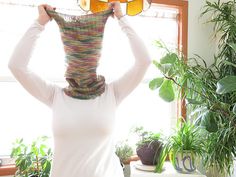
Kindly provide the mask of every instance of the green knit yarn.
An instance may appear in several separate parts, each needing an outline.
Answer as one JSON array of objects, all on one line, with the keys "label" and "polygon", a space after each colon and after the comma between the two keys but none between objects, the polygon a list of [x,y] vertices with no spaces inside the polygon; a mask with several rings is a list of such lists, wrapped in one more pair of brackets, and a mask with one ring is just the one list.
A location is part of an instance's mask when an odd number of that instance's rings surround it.
[{"label": "green knit yarn", "polygon": [[70,86],[64,88],[64,92],[69,96],[80,99],[93,99],[102,94],[105,90],[105,79],[102,75],[97,75],[96,71],[101,54],[103,34],[104,34],[104,28],[107,20],[109,16],[113,13],[112,9],[92,14],[77,16],[59,13],[59,12],[47,10],[47,12],[57,23],[60,29],[61,37],[63,43],[66,56],[66,63],[67,67],[65,77]]}]

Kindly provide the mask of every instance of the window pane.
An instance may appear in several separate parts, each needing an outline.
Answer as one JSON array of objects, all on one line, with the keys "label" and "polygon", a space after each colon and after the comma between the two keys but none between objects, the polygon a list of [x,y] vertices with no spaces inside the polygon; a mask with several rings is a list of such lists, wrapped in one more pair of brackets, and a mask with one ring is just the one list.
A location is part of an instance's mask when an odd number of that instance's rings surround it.
[{"label": "window pane", "polygon": [[[37,9],[35,8],[17,6],[3,5],[0,4],[0,37],[1,41],[0,43],[1,51],[5,52],[1,52],[0,69],[0,76],[11,76],[11,75],[7,67],[7,64],[12,53],[17,43],[28,28],[33,22],[37,16]],[[64,69],[64,52],[60,37],[59,30],[55,22],[53,21],[47,25],[44,31],[41,35],[33,52],[32,58],[30,64],[33,70],[43,76],[50,78],[63,79]],[[53,72],[51,71],[53,66]]]},{"label": "window pane", "polygon": [[[21,6],[0,5],[0,45],[1,49],[0,58],[0,105],[1,109],[0,114],[0,120],[1,124],[0,133],[0,155],[9,154],[11,149],[11,143],[18,137],[23,137],[29,141],[38,136],[43,135],[51,136],[51,110],[27,93],[17,82],[8,82],[8,80],[1,80],[2,76],[12,77],[7,67],[7,64],[14,47],[29,26],[37,16],[37,9]],[[162,130],[168,135],[172,123],[175,119],[175,104],[169,104],[162,101],[158,96],[157,92],[149,90],[148,85],[148,81],[159,74],[154,66],[151,65],[142,84],[126,99],[122,103],[117,112],[117,140],[127,136],[129,129],[134,125],[142,125],[148,129],[158,131]],[[120,29],[116,20],[109,18],[106,26],[103,44],[103,49],[98,72],[106,77],[108,83],[116,79],[122,76],[131,66],[134,60],[127,38]],[[47,25],[45,30],[39,39],[33,53],[30,65],[35,72],[46,78],[51,78],[63,81],[64,69],[64,51],[62,45],[58,28],[55,22],[53,21]],[[152,59],[156,59],[162,54],[153,44],[153,40],[161,40],[173,46],[177,46],[177,24],[175,18],[158,18],[168,11],[164,9],[160,10],[157,6],[153,5],[146,15],[132,17],[127,17],[129,21],[144,41],[151,55]],[[171,12],[174,16],[177,12]]]},{"label": "window pane", "polygon": [[24,137],[25,141],[29,141],[41,135],[46,135],[51,136],[51,112],[49,108],[28,94],[22,87],[22,86],[15,82],[0,82],[0,109],[1,107],[0,116],[0,155],[4,155],[9,154],[12,146],[12,142],[18,137],[20,138]]},{"label": "window pane", "polygon": [[[148,81],[153,78],[160,76],[160,74],[154,65],[151,65],[144,79],[143,83],[139,85],[137,89],[123,101],[118,110],[117,115],[117,121],[116,138],[119,139],[126,138],[131,128],[135,126],[144,126],[146,129],[156,131],[163,131],[164,134],[169,134],[176,121],[176,110],[177,108],[176,103],[166,103],[158,96],[158,92],[152,91],[148,88]],[[156,18],[155,14],[160,13],[164,14],[165,8],[160,10],[157,6],[153,5],[148,13],[149,17],[143,16],[127,17],[129,21],[143,40],[147,47],[152,59],[158,59],[163,53],[154,44],[154,40],[160,40],[164,42],[172,48],[177,48],[177,38],[178,28],[176,18]],[[107,25],[104,38],[103,52],[103,56],[100,63],[99,71],[110,81],[120,77],[126,71],[131,67],[133,60],[133,56],[126,36],[121,32],[117,22],[112,19],[109,19]],[[172,12],[173,16],[178,12]]]},{"label": "window pane", "polygon": [[[113,80],[119,77],[132,65],[133,61],[133,56],[126,36],[122,33],[116,20],[109,18],[105,29],[104,38],[104,42],[101,61],[100,62],[99,72],[106,76],[106,79]],[[153,5],[149,11],[149,17],[142,16],[126,17],[142,39],[145,43],[147,47],[152,59],[158,59],[162,55],[162,51],[159,50],[154,44],[155,40],[160,40],[164,42],[172,48],[177,48],[177,40],[178,28],[177,24],[176,19],[170,18],[157,18],[153,15],[156,14],[160,11],[160,7]],[[144,79],[149,79],[154,77],[158,73],[156,68],[152,65],[149,69]],[[171,13],[176,15],[176,10]],[[163,8],[162,11],[163,14]]]}]

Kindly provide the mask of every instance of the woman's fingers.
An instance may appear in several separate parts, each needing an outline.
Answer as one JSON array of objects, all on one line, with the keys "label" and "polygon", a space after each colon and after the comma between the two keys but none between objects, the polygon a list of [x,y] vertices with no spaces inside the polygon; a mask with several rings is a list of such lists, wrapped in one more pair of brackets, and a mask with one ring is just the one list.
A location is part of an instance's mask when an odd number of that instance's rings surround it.
[{"label": "woman's fingers", "polygon": [[115,2],[110,2],[109,4],[109,8],[112,9],[113,9],[114,15],[119,19],[124,16],[121,9],[120,2],[118,1],[113,1]]},{"label": "woman's fingers", "polygon": [[50,22],[51,18],[48,14],[47,15],[46,9],[49,10],[54,10],[56,9],[51,6],[46,4],[43,4],[38,6],[38,10],[39,14],[38,21],[41,25],[44,25],[48,23],[49,20]]},{"label": "woman's fingers", "polygon": [[39,6],[38,5],[39,13],[46,13],[46,10],[53,10],[57,9],[51,6],[46,4],[43,4]]}]

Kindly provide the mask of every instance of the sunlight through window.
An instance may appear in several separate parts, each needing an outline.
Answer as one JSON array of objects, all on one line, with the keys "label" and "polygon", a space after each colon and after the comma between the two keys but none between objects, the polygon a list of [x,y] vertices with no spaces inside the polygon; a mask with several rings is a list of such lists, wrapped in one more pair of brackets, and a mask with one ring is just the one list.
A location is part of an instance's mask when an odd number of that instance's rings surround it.
[{"label": "sunlight through window", "polygon": [[[1,4],[1,2],[10,2],[0,0],[0,45],[1,50],[0,55],[0,105],[1,109],[0,114],[0,155],[6,155],[10,154],[13,140],[23,137],[28,141],[36,137],[43,135],[47,135],[51,137],[51,113],[49,109],[26,92],[19,83],[14,80],[8,69],[7,64],[16,44],[27,29],[37,17],[37,9],[25,6]],[[160,99],[157,92],[151,91],[148,87],[148,81],[159,74],[154,66],[151,65],[143,81],[134,92],[123,101],[117,112],[117,119],[116,136],[117,140],[125,138],[128,134],[131,127],[142,125],[147,129],[168,134],[176,118],[176,105],[167,103]],[[138,16],[132,17],[127,17],[131,24],[143,39],[151,55],[152,59],[158,59],[161,55],[161,53],[154,44],[154,40],[161,40],[170,46],[177,48],[178,30],[176,17],[178,13],[175,9],[164,9],[153,4],[148,11]],[[33,70],[41,76],[50,81],[62,85],[66,84],[64,77],[64,52],[58,27],[53,20],[46,27],[38,41],[33,54],[30,65]],[[126,37],[121,30],[116,19],[109,18],[106,25],[103,43],[103,49],[98,72],[105,76],[107,83],[119,78],[128,70],[134,60]],[[16,3],[29,4],[34,1],[24,0],[26,1],[11,1]],[[75,6],[72,3],[68,8]],[[52,3],[56,6],[55,2],[47,1]]]}]

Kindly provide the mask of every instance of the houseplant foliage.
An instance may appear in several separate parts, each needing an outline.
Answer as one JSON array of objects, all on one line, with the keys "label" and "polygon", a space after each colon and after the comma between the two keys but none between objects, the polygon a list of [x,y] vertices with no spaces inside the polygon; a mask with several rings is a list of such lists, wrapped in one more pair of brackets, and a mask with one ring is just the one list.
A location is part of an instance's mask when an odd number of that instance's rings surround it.
[{"label": "houseplant foliage", "polygon": [[[236,26],[235,22],[236,16],[236,7],[235,0],[231,0],[223,3],[221,1],[213,2],[207,1],[202,15],[208,14],[211,17],[209,23],[214,23],[214,36],[218,39],[218,52],[214,57],[214,63],[208,67],[204,59],[197,55],[193,58],[187,59],[180,54],[172,54],[177,52],[169,51],[165,45],[157,41],[156,43],[158,47],[166,51],[164,57],[158,61],[153,62],[158,69],[162,73],[163,77],[155,78],[150,82],[149,86],[151,89],[155,89],[159,88],[159,95],[167,101],[171,101],[176,98],[185,99],[187,103],[188,118],[195,120],[196,125],[202,128],[202,135],[205,139],[205,146],[204,163],[206,168],[208,169],[212,167],[216,168],[221,172],[231,174],[233,165],[233,161],[236,155],[236,105],[235,79],[236,73],[236,46],[235,42],[236,36]],[[169,80],[168,83],[173,85],[168,89],[173,88],[174,95],[171,99],[163,97],[168,94],[163,94],[160,89],[165,80]],[[178,56],[174,59],[169,57],[171,56]]]},{"label": "houseplant foliage", "polygon": [[51,148],[49,148],[46,144],[47,137],[39,137],[30,144],[28,144],[24,143],[23,139],[17,139],[14,143],[11,154],[11,157],[15,158],[15,162],[16,164],[17,170],[15,174],[15,177],[49,177],[49,175],[51,167],[52,153]]},{"label": "houseplant foliage", "polygon": [[160,133],[155,133],[151,131],[147,131],[142,127],[135,127],[133,131],[134,133],[138,135],[139,139],[137,143],[136,144],[136,150],[137,154],[141,161],[143,165],[156,165],[158,160],[160,156],[161,151],[163,146],[161,135]]},{"label": "houseplant foliage", "polygon": [[115,154],[116,152],[116,154],[119,158],[122,164],[125,164],[129,158],[133,155],[133,151],[132,147],[128,144],[128,140],[123,141],[119,142],[118,142],[115,147],[116,149]]},{"label": "houseplant foliage", "polygon": [[[216,57],[216,64],[218,67],[218,77],[217,88],[216,93],[220,94],[220,100],[222,103],[221,110],[224,105],[226,109],[224,111],[221,115],[223,121],[216,124],[220,125],[219,130],[217,131],[214,139],[216,139],[218,143],[224,143],[223,146],[218,145],[218,156],[222,159],[217,159],[216,165],[220,168],[221,172],[225,171],[230,175],[233,164],[233,160],[236,156],[236,120],[235,111],[236,95],[235,88],[236,64],[236,45],[235,41],[236,37],[236,26],[235,22],[236,16],[236,0],[230,0],[226,2],[222,2],[219,0],[217,2],[213,2],[207,1],[202,14],[203,15],[207,14],[211,16],[209,23],[214,23],[214,32],[215,36],[219,37],[218,49],[219,51]],[[208,162],[211,162],[211,166],[215,160],[209,157]],[[222,139],[220,142],[218,139]]]},{"label": "houseplant foliage", "polygon": [[204,151],[204,142],[200,135],[200,128],[189,122],[187,122],[183,120],[183,122],[180,120],[177,124],[175,131],[166,141],[155,169],[156,172],[161,173],[164,162],[168,154],[170,155],[170,159],[172,163],[176,170],[180,172],[190,173],[195,171],[196,167],[195,166],[195,158],[197,155],[201,157]]}]

